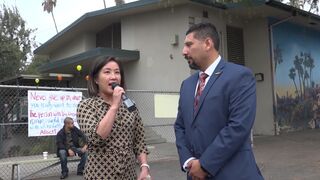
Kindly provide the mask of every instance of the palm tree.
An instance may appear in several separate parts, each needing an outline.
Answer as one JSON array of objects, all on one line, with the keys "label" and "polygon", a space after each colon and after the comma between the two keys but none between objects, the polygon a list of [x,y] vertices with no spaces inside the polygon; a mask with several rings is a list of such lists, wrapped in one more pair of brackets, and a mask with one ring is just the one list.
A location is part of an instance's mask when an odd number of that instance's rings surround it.
[{"label": "palm tree", "polygon": [[[312,10],[314,14],[315,12],[315,14],[319,12],[319,8],[318,3],[319,5],[319,0],[288,0],[290,1],[286,4],[292,5],[290,6],[296,7],[301,9],[305,9],[307,4],[308,6],[309,4],[309,8],[308,12],[312,12]],[[284,0],[279,0],[282,1]]]},{"label": "palm tree", "polygon": [[319,11],[319,7],[318,3],[319,5],[319,0],[311,0],[310,5],[309,13],[310,12],[314,9],[314,11],[318,13]]},{"label": "palm tree", "polygon": [[56,5],[57,0],[44,0],[42,4],[43,8],[43,10],[49,12],[47,13],[51,13],[54,23],[57,34],[58,32],[58,31],[55,19],[53,12],[53,7],[57,6]]},{"label": "palm tree", "polygon": [[295,68],[292,67],[289,71],[290,71],[289,76],[290,79],[292,79],[296,90],[295,91],[295,92],[299,99],[299,95],[297,86],[295,80],[296,72]]},{"label": "palm tree", "polygon": [[125,4],[125,0],[115,0],[116,6],[120,5]]},{"label": "palm tree", "polygon": [[106,4],[105,0],[103,0],[104,6],[104,8],[106,8]]}]

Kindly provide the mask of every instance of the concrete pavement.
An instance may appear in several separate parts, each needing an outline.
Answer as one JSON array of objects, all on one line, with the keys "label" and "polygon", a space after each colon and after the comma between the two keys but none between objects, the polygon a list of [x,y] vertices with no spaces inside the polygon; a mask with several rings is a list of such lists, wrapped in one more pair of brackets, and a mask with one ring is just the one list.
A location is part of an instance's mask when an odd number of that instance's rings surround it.
[{"label": "concrete pavement", "polygon": [[[254,150],[258,165],[259,165],[266,180],[320,180],[320,130],[308,130],[300,132],[290,133],[278,136],[263,136],[254,138]],[[185,174],[180,171],[177,155],[173,144],[163,144],[154,148],[160,151],[169,157],[169,158],[150,162],[152,171],[151,172],[154,180],[185,180]],[[81,177],[71,174],[68,179],[71,180],[82,179]],[[51,180],[58,179],[59,175],[52,177],[40,178],[38,179]],[[163,150],[159,149],[161,146]]]},{"label": "concrete pavement", "polygon": [[320,180],[320,130],[318,129],[316,130],[310,130],[299,132],[290,133],[277,136],[265,137],[256,137],[254,143],[254,149],[256,158],[259,166],[262,170],[262,172],[266,180]]},{"label": "concrete pavement", "polygon": [[[172,160],[162,160],[155,162],[151,162],[149,163],[151,168],[151,174],[153,178],[153,180],[186,180],[186,175],[182,172],[180,171],[178,161],[176,160],[170,159]],[[74,173],[67,178],[67,180],[83,180],[83,178],[79,176],[78,176]],[[55,180],[59,179],[59,176],[54,176],[56,177],[39,178],[39,180]]]}]

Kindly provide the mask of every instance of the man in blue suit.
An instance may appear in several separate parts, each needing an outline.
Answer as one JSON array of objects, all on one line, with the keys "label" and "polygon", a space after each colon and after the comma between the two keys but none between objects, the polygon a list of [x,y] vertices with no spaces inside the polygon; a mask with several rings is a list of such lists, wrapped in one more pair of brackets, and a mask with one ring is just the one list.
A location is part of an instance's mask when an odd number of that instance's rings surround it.
[{"label": "man in blue suit", "polygon": [[202,23],[191,26],[187,32],[184,44],[183,53],[189,64],[190,68],[200,70],[182,82],[181,87],[179,105],[177,118],[175,124],[176,143],[180,159],[182,170],[188,172],[188,180],[264,180],[257,165],[252,150],[250,140],[250,133],[254,122],[256,109],[256,92],[255,79],[248,68],[225,61],[219,54],[219,36],[214,25],[207,23]]}]

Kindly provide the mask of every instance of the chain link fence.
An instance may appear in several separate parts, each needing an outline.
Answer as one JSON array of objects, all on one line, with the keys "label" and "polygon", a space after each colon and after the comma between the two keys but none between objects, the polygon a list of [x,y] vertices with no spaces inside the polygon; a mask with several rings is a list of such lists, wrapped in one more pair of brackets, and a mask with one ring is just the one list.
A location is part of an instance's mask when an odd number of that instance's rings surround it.
[{"label": "chain link fence", "polygon": [[[1,165],[1,163],[12,162],[34,159],[43,159],[42,154],[45,150],[49,153],[49,157],[56,157],[55,152],[56,154],[55,136],[37,137],[28,137],[28,100],[27,98],[28,90],[64,91],[79,91],[83,93],[83,98],[87,98],[87,90],[82,88],[63,88],[24,86],[12,86],[0,85],[0,170],[0,179],[11,179],[11,164]],[[149,160],[155,160],[171,158],[177,158],[175,146],[174,144],[175,140],[173,125],[175,118],[155,118],[155,95],[159,94],[164,95],[178,95],[178,92],[166,92],[144,91],[138,91],[128,90],[127,92],[128,96],[136,102],[145,126],[146,134],[146,140],[150,151]],[[20,169],[20,175],[23,177],[38,171],[43,168],[47,167],[57,162],[58,161],[53,161],[49,162],[41,162],[29,164],[21,164]],[[53,167],[46,171],[36,174],[37,177],[49,176],[54,175],[59,175],[60,171],[60,165]],[[75,172],[77,167],[77,162],[68,163],[69,171],[71,172]]]}]

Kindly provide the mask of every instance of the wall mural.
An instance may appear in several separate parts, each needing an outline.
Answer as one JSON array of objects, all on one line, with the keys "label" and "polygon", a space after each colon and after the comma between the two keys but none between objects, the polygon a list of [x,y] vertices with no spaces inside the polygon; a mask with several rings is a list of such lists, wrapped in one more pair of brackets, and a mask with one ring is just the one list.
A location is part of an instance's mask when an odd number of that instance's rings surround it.
[{"label": "wall mural", "polygon": [[320,31],[313,30],[309,27],[305,27],[289,23],[283,23],[273,27],[273,44],[275,76],[276,110],[276,119],[278,123],[280,132],[284,132],[293,131],[310,128],[320,128]]}]

